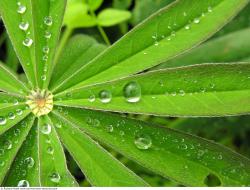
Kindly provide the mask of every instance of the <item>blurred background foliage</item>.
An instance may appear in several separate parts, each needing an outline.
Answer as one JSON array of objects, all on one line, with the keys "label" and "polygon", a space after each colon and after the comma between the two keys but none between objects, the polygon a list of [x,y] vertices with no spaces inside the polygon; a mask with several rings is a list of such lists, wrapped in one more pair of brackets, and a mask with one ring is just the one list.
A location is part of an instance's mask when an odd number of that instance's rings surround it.
[{"label": "blurred background foliage", "polygon": [[[88,35],[94,38],[99,42],[109,46],[119,39],[134,27],[155,12],[165,6],[173,2],[173,0],[68,0],[63,26],[63,31],[59,48],[63,49],[69,38],[76,34],[83,34]],[[250,61],[250,4],[235,18],[231,21],[215,35],[206,42],[190,51],[156,67],[155,69],[171,67],[171,63],[181,63],[185,62],[188,65],[195,64],[219,62]],[[250,158],[250,116],[245,116],[218,118],[169,118],[138,115],[126,115],[129,117],[145,121],[151,123],[158,123],[160,126],[173,128],[187,132],[222,144]],[[17,57],[4,28],[2,21],[0,19],[0,60],[10,67],[13,71],[17,71],[21,80],[26,80]],[[153,186],[180,186],[179,184],[156,175],[144,168],[115,152],[110,150],[111,153]],[[69,168],[76,178],[81,186],[91,186],[89,184],[73,159],[67,153],[68,164]],[[218,185],[215,177],[211,176],[206,181],[208,186],[213,186]]]}]

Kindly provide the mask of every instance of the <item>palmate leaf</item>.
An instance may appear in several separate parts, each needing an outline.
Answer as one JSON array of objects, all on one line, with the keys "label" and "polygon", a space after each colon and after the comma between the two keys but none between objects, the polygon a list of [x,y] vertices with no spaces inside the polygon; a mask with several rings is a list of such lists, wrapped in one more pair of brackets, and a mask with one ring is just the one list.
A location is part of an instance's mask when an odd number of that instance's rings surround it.
[{"label": "palmate leaf", "polygon": [[116,150],[129,158],[134,160],[141,164],[145,167],[161,175],[175,180],[184,185],[195,186],[205,186],[205,180],[208,176],[215,175],[219,179],[222,186],[226,186],[249,185],[250,160],[215,143],[171,129],[159,127],[154,125],[119,116],[112,114],[73,108],[62,108],[63,112],[67,112],[63,117],[88,134]]},{"label": "palmate leaf", "polygon": [[[56,96],[60,101],[54,103],[58,105],[70,106],[113,111],[133,113],[151,114],[156,115],[185,116],[208,116],[231,115],[245,114],[250,113],[250,108],[248,103],[250,96],[250,64],[213,64],[176,68],[156,71],[134,76],[111,82],[77,89]],[[70,94],[70,98],[68,98],[67,94]]]},{"label": "palmate leaf", "polygon": [[63,129],[58,129],[58,133],[64,144],[75,160],[76,160],[80,167],[87,177],[89,182],[94,186],[147,186],[146,182],[145,182],[124,166],[94,141],[81,131],[68,120],[56,112],[56,115],[51,116],[54,122],[54,126],[58,125]]},{"label": "palmate leaf", "polygon": [[79,68],[77,72],[70,76],[59,81],[55,84],[50,86],[53,92],[57,93],[75,85],[81,86],[89,84],[102,82],[127,76],[141,71],[159,64],[193,47],[206,39],[214,33],[226,23],[231,18],[249,2],[248,0],[236,1],[238,0],[225,0],[221,1],[213,0],[202,0],[200,1],[192,0],[175,1],[174,3],[158,12],[155,15],[148,19],[133,30],[95,59]]},{"label": "palmate leaf", "polygon": [[[0,136],[0,166],[1,170],[0,177],[0,185],[2,185],[4,179],[6,174],[7,174],[16,155],[23,142],[28,134],[30,130],[34,120],[34,116],[29,116],[17,125]],[[15,186],[17,185],[16,183]]]},{"label": "palmate leaf", "polygon": [[247,60],[250,56],[250,41],[248,37],[250,32],[250,28],[242,30],[227,34],[227,35],[217,38],[208,42],[204,44],[199,47],[192,50],[187,53],[165,63],[161,64],[155,68],[153,70],[173,67],[191,65],[205,63],[235,62],[239,61],[243,61]]},{"label": "palmate leaf", "polygon": [[53,66],[52,64],[55,52],[60,29],[66,2],[63,0],[57,1],[31,0],[23,0],[17,3],[16,1],[2,0],[0,3],[0,9],[1,15],[7,29],[9,35],[23,68],[32,87],[42,87],[46,88],[49,82],[51,73]]}]

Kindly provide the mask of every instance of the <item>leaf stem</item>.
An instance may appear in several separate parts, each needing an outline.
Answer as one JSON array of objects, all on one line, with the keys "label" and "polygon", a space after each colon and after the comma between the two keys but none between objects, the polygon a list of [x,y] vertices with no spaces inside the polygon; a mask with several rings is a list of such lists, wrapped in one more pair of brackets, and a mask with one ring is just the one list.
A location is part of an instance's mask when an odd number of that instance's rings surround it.
[{"label": "leaf stem", "polygon": [[[97,26],[98,30],[102,37],[105,43],[109,46],[111,45],[111,43],[107,35],[104,30],[99,24],[97,21]],[[97,17],[94,11],[90,8],[90,12],[91,16],[95,18],[96,21],[97,19]]]}]

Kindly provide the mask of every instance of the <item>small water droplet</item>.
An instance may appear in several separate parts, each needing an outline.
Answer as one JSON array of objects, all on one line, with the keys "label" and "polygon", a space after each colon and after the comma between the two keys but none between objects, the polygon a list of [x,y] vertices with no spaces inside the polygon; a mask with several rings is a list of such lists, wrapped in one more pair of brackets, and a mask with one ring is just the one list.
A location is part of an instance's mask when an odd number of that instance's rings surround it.
[{"label": "small water droplet", "polygon": [[98,119],[94,119],[93,122],[93,126],[96,127],[100,126],[100,121]]},{"label": "small water droplet", "polygon": [[137,82],[133,81],[134,82],[130,82],[124,86],[123,92],[124,96],[125,97],[127,102],[134,103],[140,101],[141,97],[141,88],[139,84]]},{"label": "small water droplet", "polygon": [[52,35],[50,31],[45,31],[44,37],[47,39],[50,39]]},{"label": "small water droplet", "polygon": [[53,20],[51,16],[46,16],[44,19],[44,24],[48,25],[46,26],[51,26],[53,24]]},{"label": "small water droplet", "polygon": [[26,6],[21,4],[20,2],[16,3],[18,4],[18,7],[17,12],[20,14],[24,14],[26,11]]},{"label": "small water droplet", "polygon": [[8,115],[8,117],[10,120],[14,120],[15,118],[15,114],[12,112],[11,111]]},{"label": "small water droplet", "polygon": [[17,115],[19,116],[23,114],[23,110],[21,109],[17,109],[16,112]]},{"label": "small water droplet", "polygon": [[4,143],[4,149],[9,150],[12,148],[12,142],[10,140],[6,140]]},{"label": "small water droplet", "polygon": [[0,116],[0,125],[5,125],[7,122],[6,118],[2,116]]},{"label": "small water droplet", "polygon": [[51,181],[55,183],[59,183],[61,178],[59,174],[60,173],[54,172],[49,176],[49,177]]},{"label": "small water droplet", "polygon": [[43,49],[43,53],[48,54],[50,50],[48,46],[44,46]]},{"label": "small water droplet", "polygon": [[18,183],[17,187],[29,187],[30,186],[28,181],[26,180],[20,180]]},{"label": "small water droplet", "polygon": [[102,103],[109,103],[111,101],[112,97],[112,95],[110,91],[106,90],[102,90],[99,94],[99,97]]},{"label": "small water droplet", "polygon": [[114,129],[113,126],[114,125],[110,125],[106,126],[106,128],[107,132],[112,133]]},{"label": "small water droplet", "polygon": [[42,133],[47,135],[51,133],[51,128],[52,128],[50,124],[45,124],[41,127],[41,131]]},{"label": "small water droplet", "polygon": [[31,157],[29,157],[25,159],[24,162],[27,166],[28,168],[32,168],[34,166],[35,162],[33,158]]},{"label": "small water droplet", "polygon": [[24,31],[28,30],[29,26],[29,23],[27,22],[22,22],[19,24],[19,28]]},{"label": "small water droplet", "polygon": [[88,99],[90,103],[91,102],[94,102],[95,100],[95,95],[91,94],[93,95],[90,95]]},{"label": "small water droplet", "polygon": [[54,155],[54,148],[50,146],[47,148],[47,153],[52,155],[53,153]]},{"label": "small water droplet", "polygon": [[61,128],[62,127],[62,123],[56,123],[55,126],[57,128]]},{"label": "small water droplet", "polygon": [[6,164],[5,163],[4,161],[0,161],[0,167],[2,167]]},{"label": "small water droplet", "polygon": [[185,91],[184,90],[180,90],[179,93],[181,96],[185,96]]},{"label": "small water droplet", "polygon": [[213,11],[211,6],[208,7],[208,12],[212,13],[211,12]]},{"label": "small water droplet", "polygon": [[134,143],[138,149],[145,150],[149,149],[152,145],[152,141],[150,137],[151,136],[149,136],[145,134],[137,134],[135,137]]},{"label": "small water droplet", "polygon": [[14,133],[15,136],[19,136],[20,134],[20,129],[16,129],[15,128]]},{"label": "small water droplet", "polygon": [[190,25],[186,25],[185,28],[187,30],[191,29],[190,28]]},{"label": "small water droplet", "polygon": [[31,38],[27,37],[23,42],[23,45],[27,47],[29,47],[33,44],[33,40]]},{"label": "small water droplet", "polygon": [[46,75],[42,75],[41,78],[44,82],[46,79]]},{"label": "small water droplet", "polygon": [[195,18],[193,22],[196,24],[200,23],[200,19],[199,18]]}]

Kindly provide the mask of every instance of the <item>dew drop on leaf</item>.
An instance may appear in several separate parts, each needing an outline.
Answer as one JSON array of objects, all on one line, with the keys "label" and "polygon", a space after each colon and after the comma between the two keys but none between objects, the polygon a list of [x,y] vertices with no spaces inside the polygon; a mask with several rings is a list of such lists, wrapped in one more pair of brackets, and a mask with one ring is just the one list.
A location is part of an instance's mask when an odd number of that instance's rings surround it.
[{"label": "dew drop on leaf", "polygon": [[5,163],[4,161],[0,161],[0,167],[2,167],[6,164]]},{"label": "dew drop on leaf", "polygon": [[45,31],[44,37],[47,39],[50,39],[52,35],[50,31]]},{"label": "dew drop on leaf", "polygon": [[30,186],[28,181],[26,180],[20,180],[18,183],[17,187],[29,187]]},{"label": "dew drop on leaf", "polygon": [[94,102],[95,100],[95,95],[90,95],[88,99],[89,101],[90,102]]},{"label": "dew drop on leaf", "polygon": [[12,112],[11,111],[8,115],[8,117],[10,120],[14,120],[15,118],[15,114]]},{"label": "dew drop on leaf", "polygon": [[5,125],[7,122],[6,118],[2,116],[0,116],[0,125]]},{"label": "dew drop on leaf", "polygon": [[145,150],[149,149],[152,145],[152,141],[149,135],[143,134],[136,134],[135,138],[134,143],[138,149]]},{"label": "dew drop on leaf", "polygon": [[15,99],[13,103],[14,105],[18,105],[19,103],[17,99]]},{"label": "dew drop on leaf", "polygon": [[49,48],[48,46],[44,46],[43,49],[43,53],[44,53],[48,54],[50,49]]},{"label": "dew drop on leaf", "polygon": [[24,14],[25,13],[27,8],[25,7],[27,6],[23,5],[19,2],[18,3],[17,2],[18,6],[17,12],[20,14]]},{"label": "dew drop on leaf", "polygon": [[23,45],[27,47],[29,47],[33,44],[33,40],[31,38],[27,37],[23,42]]},{"label": "dew drop on leaf", "polygon": [[52,155],[53,153],[54,155],[54,148],[50,146],[47,148],[47,153]]},{"label": "dew drop on leaf", "polygon": [[46,26],[51,26],[53,24],[53,20],[51,16],[46,16],[44,19],[44,24],[48,25]]},{"label": "dew drop on leaf", "polygon": [[106,90],[102,90],[99,94],[99,97],[102,103],[109,103],[111,101],[112,97],[112,95],[110,91]]},{"label": "dew drop on leaf", "polygon": [[132,81],[134,82],[128,82],[130,83],[126,84],[123,90],[123,93],[125,98],[127,102],[134,103],[140,101],[141,97],[141,89],[140,85],[136,82]]},{"label": "dew drop on leaf", "polygon": [[54,172],[49,176],[49,177],[51,181],[55,183],[59,183],[61,178],[59,174],[60,173]]},{"label": "dew drop on leaf", "polygon": [[106,128],[107,132],[112,133],[114,129],[113,126],[114,125],[110,125],[106,126]]},{"label": "dew drop on leaf", "polygon": [[18,116],[19,114],[19,116],[23,114],[23,110],[21,109],[17,109],[16,112]]},{"label": "dew drop on leaf", "polygon": [[51,133],[51,125],[49,124],[45,124],[41,127],[41,131],[42,133],[47,135]]},{"label": "dew drop on leaf", "polygon": [[6,140],[4,143],[4,149],[9,150],[12,148],[12,142],[10,140]]},{"label": "dew drop on leaf", "polygon": [[24,31],[28,30],[29,26],[29,23],[27,22],[22,22],[19,24],[19,28]]},{"label": "dew drop on leaf", "polygon": [[27,166],[28,168],[32,168],[34,166],[35,162],[33,158],[31,157],[29,157],[25,159],[24,162]]},{"label": "dew drop on leaf", "polygon": [[41,78],[44,82],[46,79],[46,75],[42,75]]},{"label": "dew drop on leaf", "polygon": [[200,23],[200,19],[199,18],[195,18],[193,22],[196,24]]}]

